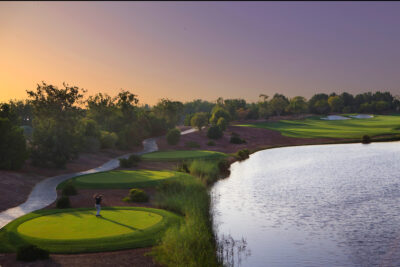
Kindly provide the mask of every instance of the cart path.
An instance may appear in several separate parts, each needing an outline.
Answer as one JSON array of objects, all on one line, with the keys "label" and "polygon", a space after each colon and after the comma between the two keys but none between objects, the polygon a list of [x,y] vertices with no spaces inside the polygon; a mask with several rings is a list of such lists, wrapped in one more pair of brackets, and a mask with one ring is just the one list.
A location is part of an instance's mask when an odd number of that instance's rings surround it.
[{"label": "cart path", "polygon": [[[27,199],[24,203],[18,206],[11,208],[0,213],[0,229],[15,219],[31,212],[44,208],[54,202],[57,198],[57,193],[56,189],[59,184],[64,181],[71,178],[82,175],[112,170],[119,167],[119,158],[128,158],[131,154],[140,155],[152,152],[157,151],[158,147],[156,142],[156,138],[150,138],[143,141],[143,149],[141,152],[131,153],[115,158],[96,168],[85,171],[51,177],[44,180],[35,185]],[[193,128],[182,132],[181,135],[192,133],[197,130]]]}]

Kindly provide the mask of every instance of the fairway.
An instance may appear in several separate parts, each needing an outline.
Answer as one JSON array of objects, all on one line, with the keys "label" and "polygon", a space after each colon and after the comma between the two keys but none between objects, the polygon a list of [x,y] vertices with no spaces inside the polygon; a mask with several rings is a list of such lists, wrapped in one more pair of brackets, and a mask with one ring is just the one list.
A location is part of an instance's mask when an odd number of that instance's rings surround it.
[{"label": "fairway", "polygon": [[400,134],[400,116],[396,115],[377,115],[369,119],[356,119],[354,118],[346,120],[334,120],[330,121],[326,120],[321,120],[320,117],[313,117],[302,120],[282,120],[278,122],[268,122],[249,124],[242,124],[236,126],[263,128],[280,131],[282,135],[290,137],[309,138],[360,138],[364,135],[375,136]]},{"label": "fairway", "polygon": [[179,217],[167,211],[149,208],[129,207],[105,207],[101,213],[102,217],[95,217],[95,209],[68,209],[63,211],[57,210],[44,210],[28,214],[8,224],[0,233],[0,251],[13,251],[18,246],[27,242],[35,244],[54,253],[72,253],[102,251],[141,247],[152,245],[166,228],[171,225],[179,222]]},{"label": "fairway", "polygon": [[113,171],[102,172],[91,174],[79,176],[71,179],[62,183],[58,187],[58,189],[62,189],[66,183],[71,183],[78,188],[93,189],[100,189],[105,188],[114,189],[123,188],[140,187],[144,187],[153,186],[164,180],[173,178],[184,174],[176,172],[170,171],[163,171],[141,170],[119,170]]},{"label": "fairway", "polygon": [[174,161],[192,159],[216,159],[226,157],[226,154],[219,152],[215,151],[197,150],[192,151],[188,150],[182,150],[180,151],[162,151],[149,153],[142,156],[143,161],[144,160],[155,161]]}]

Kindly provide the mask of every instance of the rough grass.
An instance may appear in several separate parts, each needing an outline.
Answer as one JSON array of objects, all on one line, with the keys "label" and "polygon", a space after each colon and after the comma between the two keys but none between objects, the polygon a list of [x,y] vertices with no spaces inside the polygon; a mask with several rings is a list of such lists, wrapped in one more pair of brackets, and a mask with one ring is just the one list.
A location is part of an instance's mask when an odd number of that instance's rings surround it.
[{"label": "rough grass", "polygon": [[142,157],[143,160],[152,161],[176,161],[180,160],[199,159],[218,159],[226,157],[226,154],[219,152],[215,151],[197,150],[189,151],[184,150],[180,151],[162,151],[145,154]]},{"label": "rough grass", "polygon": [[77,188],[86,189],[102,189],[106,188],[110,189],[131,188],[145,187],[154,186],[158,184],[162,181],[167,179],[171,179],[181,175],[183,173],[168,171],[137,170],[118,170],[116,171],[110,171],[91,174],[79,176],[71,179],[60,184],[56,189],[62,189],[67,184],[71,184]]},{"label": "rough grass", "polygon": [[[210,208],[210,197],[204,181],[215,175],[215,168],[218,168],[218,161],[199,161],[193,164],[193,173],[197,173],[201,175],[201,179],[191,176],[181,177],[177,179],[164,182],[158,189],[155,199],[155,204],[162,208],[170,210],[183,215],[185,219],[183,223],[178,226],[174,226],[168,229],[161,240],[160,244],[153,249],[153,254],[158,262],[167,266],[211,266],[222,266],[217,262],[215,241],[212,229],[211,217],[209,212]],[[209,165],[214,163],[215,167]]]},{"label": "rough grass", "polygon": [[52,253],[79,253],[117,250],[150,246],[155,244],[158,239],[162,236],[167,228],[175,224],[179,224],[180,217],[164,210],[136,207],[105,207],[101,213],[104,218],[96,218],[94,209],[82,208],[78,209],[56,210],[42,210],[30,213],[15,220],[0,230],[0,252],[15,252],[20,245],[33,244]]},{"label": "rough grass", "polygon": [[355,119],[331,121],[323,120],[319,119],[322,117],[313,117],[302,120],[282,120],[278,122],[270,122],[236,125],[239,126],[262,128],[280,131],[283,136],[305,138],[355,138],[359,139],[364,135],[375,136],[400,134],[400,115],[376,115],[372,118],[368,119]]}]

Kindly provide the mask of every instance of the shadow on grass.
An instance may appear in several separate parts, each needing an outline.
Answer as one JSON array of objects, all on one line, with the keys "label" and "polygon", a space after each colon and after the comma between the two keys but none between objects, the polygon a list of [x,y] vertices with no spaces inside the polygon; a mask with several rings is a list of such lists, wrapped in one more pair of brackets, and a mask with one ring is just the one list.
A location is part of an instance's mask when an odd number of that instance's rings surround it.
[{"label": "shadow on grass", "polygon": [[134,231],[143,231],[143,230],[127,225],[121,223],[110,219],[106,218],[102,216],[100,216],[99,219],[102,219],[116,224],[130,229]]}]

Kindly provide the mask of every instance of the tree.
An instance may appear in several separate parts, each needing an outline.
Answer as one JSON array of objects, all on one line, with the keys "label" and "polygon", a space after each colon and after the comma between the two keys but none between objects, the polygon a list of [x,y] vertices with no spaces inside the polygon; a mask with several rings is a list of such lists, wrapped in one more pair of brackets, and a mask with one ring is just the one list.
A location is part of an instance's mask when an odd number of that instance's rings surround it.
[{"label": "tree", "polygon": [[17,126],[12,124],[8,118],[0,118],[0,169],[6,169],[15,170],[21,168],[26,159],[28,155],[26,148],[26,142],[21,128]]},{"label": "tree", "polygon": [[222,137],[223,135],[223,133],[219,126],[214,125],[212,127],[211,125],[207,132],[207,137],[211,139],[218,139]]},{"label": "tree", "polygon": [[224,119],[226,118],[220,117],[218,120],[216,125],[222,130],[220,131],[225,131],[228,125],[227,121]]},{"label": "tree", "polygon": [[230,121],[230,115],[225,109],[221,107],[218,107],[214,109],[212,115],[210,119],[210,123],[214,125],[218,122],[218,119],[222,117],[228,122]]},{"label": "tree", "polygon": [[71,87],[64,83],[62,88],[47,84],[43,82],[37,85],[36,91],[27,91],[32,103],[34,116],[33,125],[32,159],[34,164],[43,166],[52,165],[59,167],[64,167],[67,161],[77,156],[79,144],[79,136],[76,130],[76,126],[79,120],[82,115],[82,111],[78,107],[85,91],[77,87]]},{"label": "tree", "polygon": [[179,119],[184,107],[182,103],[178,101],[172,101],[168,99],[162,99],[154,106],[153,110],[156,115],[157,116],[165,120],[169,128],[173,128],[178,123]]},{"label": "tree", "polygon": [[344,106],[344,102],[341,98],[340,96],[330,96],[328,99],[328,103],[330,107],[332,112],[340,112],[342,111]]},{"label": "tree", "polygon": [[328,114],[330,110],[330,107],[327,100],[321,99],[316,102],[313,107],[315,111],[315,113],[320,114]]},{"label": "tree", "polygon": [[275,94],[273,98],[270,100],[269,105],[272,112],[279,116],[281,115],[284,110],[285,110],[289,103],[289,102],[286,97],[282,96],[284,95]]},{"label": "tree", "polygon": [[304,113],[308,112],[308,106],[307,102],[305,98],[301,96],[297,96],[291,99],[289,104],[287,107],[287,111],[291,113],[298,114]]},{"label": "tree", "polygon": [[[329,104],[327,103],[328,97],[328,95],[323,93],[321,94],[316,94],[310,98],[309,102],[308,103],[309,109],[311,113],[324,114],[328,112],[330,111],[325,111],[325,102],[329,109]],[[317,103],[318,101],[318,105]]]},{"label": "tree", "polygon": [[199,113],[194,114],[194,116],[192,117],[190,122],[191,126],[198,128],[201,132],[202,127],[207,126],[208,124],[208,116],[207,114],[203,112],[199,112]]},{"label": "tree", "polygon": [[166,136],[166,137],[168,144],[172,145],[176,145],[179,142],[181,133],[180,133],[179,129],[175,128],[169,130]]}]

